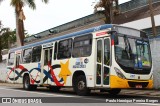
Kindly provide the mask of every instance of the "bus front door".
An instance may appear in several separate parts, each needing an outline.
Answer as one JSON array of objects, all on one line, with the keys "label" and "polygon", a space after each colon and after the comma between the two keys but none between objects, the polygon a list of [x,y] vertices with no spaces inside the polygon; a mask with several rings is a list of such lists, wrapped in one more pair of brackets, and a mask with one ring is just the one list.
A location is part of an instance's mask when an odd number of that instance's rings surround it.
[{"label": "bus front door", "polygon": [[110,53],[111,49],[110,51],[111,46],[110,43],[110,38],[108,37],[104,38],[97,39],[97,48],[96,50],[97,54],[96,58],[97,56],[96,67],[96,86],[105,86],[103,87],[107,86],[105,87],[109,86],[110,79],[109,75],[110,77],[110,57],[111,51]]},{"label": "bus front door", "polygon": [[41,80],[42,82],[40,83],[47,84],[51,84],[50,74],[50,70],[52,69],[50,69],[52,62],[52,48],[46,48],[44,49],[43,50],[43,55],[42,64],[43,68],[41,69],[44,71],[41,71],[43,75],[44,76],[41,76],[42,79]]}]

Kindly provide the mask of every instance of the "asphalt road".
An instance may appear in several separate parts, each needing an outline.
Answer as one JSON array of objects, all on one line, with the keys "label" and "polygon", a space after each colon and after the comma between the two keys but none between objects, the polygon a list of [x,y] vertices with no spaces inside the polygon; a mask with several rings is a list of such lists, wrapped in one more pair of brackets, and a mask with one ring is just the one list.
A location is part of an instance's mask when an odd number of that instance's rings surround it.
[{"label": "asphalt road", "polygon": [[[29,103],[34,102],[40,103],[37,105],[39,106],[42,106],[47,104],[47,106],[86,106],[99,106],[97,105],[104,106],[126,106],[160,106],[160,104],[158,103],[146,103],[132,102],[135,100],[155,100],[156,98],[142,96],[126,95],[122,94],[115,96],[111,96],[107,93],[103,93],[93,92],[88,96],[80,96],[76,95],[73,91],[69,90],[62,90],[56,93],[43,88],[39,88],[35,91],[26,91],[24,90],[20,87],[12,87],[0,86],[0,102],[8,102],[6,99],[9,99],[13,104],[10,103],[5,105],[17,106],[19,105],[23,106],[19,103],[25,103],[24,105],[29,106],[36,105],[38,104],[26,104]],[[133,103],[120,103],[124,101],[124,102],[128,101]],[[110,102],[120,101],[117,103],[112,103]],[[3,106],[5,104],[3,103],[0,103],[0,106],[2,105]],[[41,102],[43,103],[41,104],[40,104]],[[105,102],[108,101],[107,103]],[[18,105],[17,103],[18,101]],[[111,103],[108,103],[109,102]]]}]

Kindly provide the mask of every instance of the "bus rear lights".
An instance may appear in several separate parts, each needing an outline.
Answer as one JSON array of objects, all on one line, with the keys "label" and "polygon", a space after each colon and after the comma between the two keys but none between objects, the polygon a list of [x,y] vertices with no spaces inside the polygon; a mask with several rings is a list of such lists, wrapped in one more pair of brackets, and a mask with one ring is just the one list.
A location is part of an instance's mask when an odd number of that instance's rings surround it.
[{"label": "bus rear lights", "polygon": [[126,78],[123,74],[118,68],[114,67],[115,73],[116,71],[117,76],[123,79],[127,79]]}]

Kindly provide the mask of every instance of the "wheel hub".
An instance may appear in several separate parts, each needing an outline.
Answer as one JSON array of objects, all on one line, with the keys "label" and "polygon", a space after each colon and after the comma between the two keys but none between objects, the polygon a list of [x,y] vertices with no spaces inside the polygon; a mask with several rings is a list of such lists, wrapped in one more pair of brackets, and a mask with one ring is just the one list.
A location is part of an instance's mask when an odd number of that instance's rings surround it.
[{"label": "wheel hub", "polygon": [[81,81],[79,82],[78,83],[78,88],[79,90],[83,90],[85,87],[85,82]]}]

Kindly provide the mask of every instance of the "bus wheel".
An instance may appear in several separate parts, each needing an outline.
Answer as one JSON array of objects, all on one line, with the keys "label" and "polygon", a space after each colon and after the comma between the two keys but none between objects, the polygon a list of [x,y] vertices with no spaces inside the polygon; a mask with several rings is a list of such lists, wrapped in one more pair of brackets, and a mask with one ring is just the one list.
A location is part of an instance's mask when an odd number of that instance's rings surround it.
[{"label": "bus wheel", "polygon": [[111,95],[118,95],[120,93],[121,89],[112,89],[107,92]]},{"label": "bus wheel", "polygon": [[51,90],[49,91],[58,92],[59,91],[61,87],[53,86],[48,88]]},{"label": "bus wheel", "polygon": [[31,85],[30,83],[30,79],[28,75],[26,75],[25,77],[24,75],[23,84],[23,88],[26,90],[36,90],[37,88],[37,86],[35,85]]},{"label": "bus wheel", "polygon": [[77,77],[76,80],[74,87],[76,88],[74,88],[76,92],[79,96],[84,96],[89,94],[90,93],[90,89],[87,88],[86,83],[86,79],[84,75],[81,75]]}]

